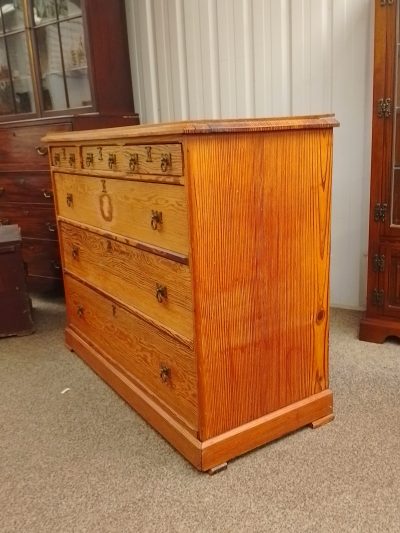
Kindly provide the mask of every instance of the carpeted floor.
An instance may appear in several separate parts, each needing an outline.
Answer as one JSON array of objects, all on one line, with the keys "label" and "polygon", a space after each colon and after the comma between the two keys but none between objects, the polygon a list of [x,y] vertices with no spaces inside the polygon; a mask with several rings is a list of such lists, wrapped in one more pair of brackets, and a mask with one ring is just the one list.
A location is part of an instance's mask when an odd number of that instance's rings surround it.
[{"label": "carpeted floor", "polygon": [[400,525],[400,344],[394,341],[381,346],[357,341],[358,312],[333,310],[331,324],[331,387],[334,392],[336,420],[318,430],[304,429],[230,462],[226,471],[214,476],[198,473],[183,459],[80,360],[63,347],[64,306],[62,300],[34,301],[37,332],[30,337],[0,339],[0,529],[1,533],[134,532],[399,532]]}]

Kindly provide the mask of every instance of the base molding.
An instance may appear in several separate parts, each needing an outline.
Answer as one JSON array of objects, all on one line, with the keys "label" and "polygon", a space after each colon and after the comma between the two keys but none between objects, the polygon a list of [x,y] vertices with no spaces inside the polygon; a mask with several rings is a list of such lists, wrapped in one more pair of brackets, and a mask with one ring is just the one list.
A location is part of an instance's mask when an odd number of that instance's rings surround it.
[{"label": "base molding", "polygon": [[400,338],[400,320],[392,320],[385,317],[379,318],[373,318],[363,317],[360,322],[359,333],[359,340],[382,344],[388,337],[393,336]]},{"label": "base molding", "polygon": [[231,459],[319,420],[331,421],[333,410],[333,395],[329,389],[314,395],[217,436],[202,442],[195,437],[182,425],[172,417],[90,345],[83,340],[74,330],[67,328],[65,333],[66,345],[75,352],[109,385],[179,452],[197,469],[203,471],[213,471]]}]

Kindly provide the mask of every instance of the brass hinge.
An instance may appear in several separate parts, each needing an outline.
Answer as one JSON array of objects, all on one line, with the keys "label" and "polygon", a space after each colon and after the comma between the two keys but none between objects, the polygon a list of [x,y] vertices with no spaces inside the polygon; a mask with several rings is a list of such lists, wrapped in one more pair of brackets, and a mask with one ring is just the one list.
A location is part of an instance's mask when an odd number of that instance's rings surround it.
[{"label": "brass hinge", "polygon": [[382,289],[374,289],[372,295],[372,301],[373,305],[380,307],[382,307],[384,304],[384,290]]},{"label": "brass hinge", "polygon": [[392,5],[394,2],[394,0],[380,0],[380,5],[384,7],[388,5]]},{"label": "brass hinge", "polygon": [[378,100],[377,116],[380,118],[388,118],[391,116],[392,110],[392,102],[391,98],[388,98],[384,99],[382,98]]},{"label": "brass hinge", "polygon": [[385,268],[385,256],[383,255],[375,254],[373,257],[373,271],[376,272],[384,272]]},{"label": "brass hinge", "polygon": [[387,203],[379,203],[379,202],[375,204],[374,211],[374,221],[377,222],[384,222],[385,220],[387,208]]}]

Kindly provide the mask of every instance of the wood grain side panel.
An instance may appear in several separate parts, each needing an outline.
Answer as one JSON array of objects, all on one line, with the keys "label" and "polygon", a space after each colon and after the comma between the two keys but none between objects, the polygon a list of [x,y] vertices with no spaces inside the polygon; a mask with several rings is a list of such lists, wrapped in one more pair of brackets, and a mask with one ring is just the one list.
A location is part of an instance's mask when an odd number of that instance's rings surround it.
[{"label": "wood grain side panel", "polygon": [[[59,223],[63,242],[64,267],[70,272],[82,279],[157,321],[188,339],[193,340],[193,319],[191,278],[188,266],[158,256],[115,241],[83,229],[64,223]],[[166,298],[159,302],[156,294],[157,286],[166,287]]]},{"label": "wood grain side panel", "polygon": [[201,469],[201,444],[189,431],[175,420],[147,395],[114,366],[97,351],[76,334],[73,330],[67,328],[65,337],[67,346],[74,351],[109,385],[130,405],[155,429],[168,441],[191,463],[198,469]]},{"label": "wood grain side panel", "polygon": [[[195,361],[193,351],[150,325],[145,321],[130,313],[105,297],[65,274],[64,279],[66,296],[68,324],[71,328],[85,336],[93,345],[106,354],[111,364],[127,375],[131,375],[140,381],[193,428],[197,428],[197,395]],[[163,381],[160,376],[161,366],[169,369],[169,376]]]},{"label": "wood grain side panel", "polygon": [[202,470],[208,470],[231,459],[298,429],[331,414],[333,409],[332,391],[327,390],[253,421],[238,428],[202,443]]},{"label": "wood grain side panel", "polygon": [[332,137],[331,129],[317,131],[272,132],[268,134],[193,137],[188,139],[190,187],[189,192],[194,295],[201,421],[201,441],[210,438],[326,389],[328,385],[327,345],[328,333],[328,306]]},{"label": "wood grain side panel", "polygon": [[[114,179],[102,179],[95,177],[54,172],[53,177],[55,184],[55,200],[57,204],[57,214],[70,220],[82,223],[179,253],[187,255],[188,251],[188,233],[187,210],[184,186],[160,184]],[[154,230],[151,225],[153,210],[162,213],[162,222]]]}]

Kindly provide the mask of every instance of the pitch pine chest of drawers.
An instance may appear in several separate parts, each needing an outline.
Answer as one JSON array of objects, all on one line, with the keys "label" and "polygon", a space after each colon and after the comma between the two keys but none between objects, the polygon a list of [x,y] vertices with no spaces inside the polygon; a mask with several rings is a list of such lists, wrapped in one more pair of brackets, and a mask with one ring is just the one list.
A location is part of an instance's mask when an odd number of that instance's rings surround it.
[{"label": "pitch pine chest of drawers", "polygon": [[215,470],[232,458],[308,424],[317,426],[332,419],[332,394],[328,384],[328,348],[331,168],[332,164],[332,131],[337,122],[332,115],[297,118],[184,122],[51,134],[44,138],[49,147],[67,306],[66,344],[82,358],[185,457],[200,470]]}]

